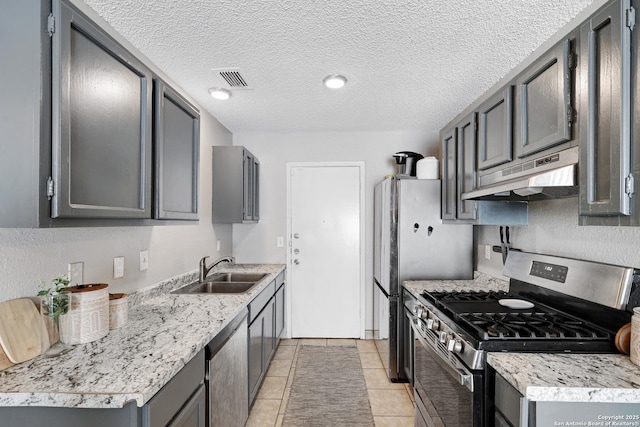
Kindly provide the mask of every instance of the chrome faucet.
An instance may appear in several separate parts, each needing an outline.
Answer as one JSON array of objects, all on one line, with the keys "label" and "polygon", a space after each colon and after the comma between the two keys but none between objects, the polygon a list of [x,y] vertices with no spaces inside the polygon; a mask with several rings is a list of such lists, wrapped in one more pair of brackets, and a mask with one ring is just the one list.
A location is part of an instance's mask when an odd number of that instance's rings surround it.
[{"label": "chrome faucet", "polygon": [[199,265],[199,282],[204,282],[207,275],[210,271],[212,269],[220,263],[223,262],[227,262],[232,264],[235,262],[235,258],[230,256],[226,256],[218,259],[213,264],[208,267],[206,265],[206,260],[210,256],[205,256],[200,260]]}]

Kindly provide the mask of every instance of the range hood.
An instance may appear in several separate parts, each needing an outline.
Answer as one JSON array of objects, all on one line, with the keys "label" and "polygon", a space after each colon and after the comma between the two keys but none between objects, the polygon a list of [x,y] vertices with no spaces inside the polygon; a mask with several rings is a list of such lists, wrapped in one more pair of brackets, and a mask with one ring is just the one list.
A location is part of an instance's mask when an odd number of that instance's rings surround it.
[{"label": "range hood", "polygon": [[507,166],[498,171],[480,177],[480,188],[462,194],[462,200],[509,200],[526,201],[568,197],[577,195],[579,190],[577,173],[578,155],[578,146],[557,153]]}]

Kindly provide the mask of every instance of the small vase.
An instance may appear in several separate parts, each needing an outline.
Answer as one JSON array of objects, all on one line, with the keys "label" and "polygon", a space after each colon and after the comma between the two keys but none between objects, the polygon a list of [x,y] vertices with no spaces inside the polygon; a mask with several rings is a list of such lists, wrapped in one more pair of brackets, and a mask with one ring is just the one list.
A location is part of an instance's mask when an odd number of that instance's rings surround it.
[{"label": "small vase", "polygon": [[53,328],[53,334],[50,335],[50,340],[53,344],[43,354],[44,357],[57,357],[67,352],[71,349],[71,345],[65,344],[64,339],[60,333],[60,316],[64,315],[68,312],[70,304],[70,297],[68,293],[58,293],[60,294],[48,295],[43,296],[41,300],[41,314],[50,319],[50,324]]}]

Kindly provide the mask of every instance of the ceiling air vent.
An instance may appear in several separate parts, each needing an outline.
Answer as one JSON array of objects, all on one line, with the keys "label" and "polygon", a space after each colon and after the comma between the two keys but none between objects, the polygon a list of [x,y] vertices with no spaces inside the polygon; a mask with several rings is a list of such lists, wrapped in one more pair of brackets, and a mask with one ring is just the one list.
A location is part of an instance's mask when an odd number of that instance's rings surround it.
[{"label": "ceiling air vent", "polygon": [[225,82],[231,89],[252,89],[248,83],[246,79],[241,73],[240,69],[236,68],[226,68],[224,69],[214,69],[213,71],[221,78],[221,82]]}]

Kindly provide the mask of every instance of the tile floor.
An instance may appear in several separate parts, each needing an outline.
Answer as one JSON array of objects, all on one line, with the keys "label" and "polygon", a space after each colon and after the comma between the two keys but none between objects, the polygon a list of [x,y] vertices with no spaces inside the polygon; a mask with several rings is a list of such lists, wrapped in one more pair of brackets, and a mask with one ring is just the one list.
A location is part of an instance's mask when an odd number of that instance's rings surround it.
[{"label": "tile floor", "polygon": [[296,365],[298,350],[301,345],[312,345],[323,346],[330,345],[357,346],[361,360],[369,399],[376,427],[410,427],[414,426],[413,415],[414,410],[413,391],[409,384],[395,384],[390,382],[387,377],[373,340],[337,339],[291,339],[281,340],[251,411],[246,427],[270,427],[281,426],[292,383]]}]

